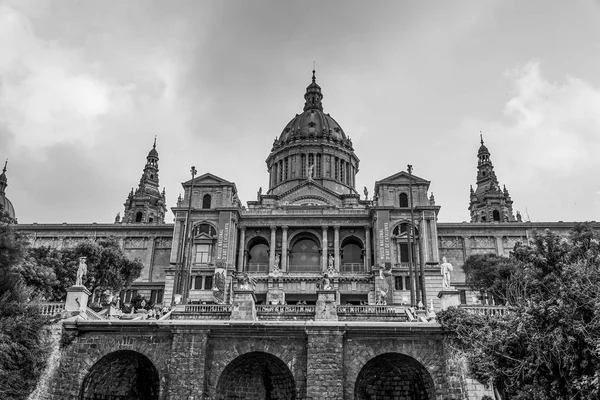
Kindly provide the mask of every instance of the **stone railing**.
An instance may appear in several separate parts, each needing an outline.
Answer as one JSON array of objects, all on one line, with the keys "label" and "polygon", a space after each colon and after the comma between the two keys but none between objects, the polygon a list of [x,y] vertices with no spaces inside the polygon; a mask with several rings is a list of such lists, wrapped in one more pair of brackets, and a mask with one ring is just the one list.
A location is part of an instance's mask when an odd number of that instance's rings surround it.
[{"label": "stone railing", "polygon": [[509,312],[508,308],[505,306],[478,305],[460,305],[459,308],[471,314],[484,315],[498,316],[502,316]]},{"label": "stone railing", "polygon": [[365,272],[365,268],[364,263],[342,263],[340,269],[342,274],[343,273],[347,273],[354,274],[363,273]]},{"label": "stone railing", "polygon": [[104,320],[107,318],[102,317],[102,316],[91,309],[87,307],[84,314],[86,319],[91,320]]},{"label": "stone railing", "polygon": [[170,319],[175,320],[187,320],[191,319],[210,320],[225,320],[230,318],[232,309],[232,305],[222,304],[189,304],[176,306],[170,315]]},{"label": "stone railing", "polygon": [[336,307],[339,320],[377,320],[408,321],[408,317],[405,308],[400,306],[368,305],[341,305]]},{"label": "stone railing", "polygon": [[315,306],[311,305],[256,305],[256,309],[257,315],[260,320],[310,320],[314,319],[315,313]]},{"label": "stone railing", "polygon": [[65,309],[65,303],[57,302],[51,302],[47,303],[41,303],[40,306],[41,314],[47,316],[53,316],[62,313]]}]

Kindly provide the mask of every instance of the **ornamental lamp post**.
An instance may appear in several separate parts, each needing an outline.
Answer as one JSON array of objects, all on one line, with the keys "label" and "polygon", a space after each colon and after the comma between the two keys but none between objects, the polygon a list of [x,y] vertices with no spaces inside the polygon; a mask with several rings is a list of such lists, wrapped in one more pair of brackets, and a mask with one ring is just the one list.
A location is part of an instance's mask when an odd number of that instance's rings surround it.
[{"label": "ornamental lamp post", "polygon": [[[177,288],[177,294],[175,295],[183,304],[187,304],[187,289],[189,277],[189,272],[186,267],[189,262],[190,256],[186,257],[186,252],[189,236],[191,233],[190,226],[192,206],[192,200],[194,184],[194,178],[197,172],[194,165],[190,169],[191,175],[191,184],[188,201],[188,206],[185,227],[184,234],[182,238],[183,246],[181,254],[181,259],[179,267],[179,277]],[[190,250],[191,248],[191,242],[190,244]]]}]

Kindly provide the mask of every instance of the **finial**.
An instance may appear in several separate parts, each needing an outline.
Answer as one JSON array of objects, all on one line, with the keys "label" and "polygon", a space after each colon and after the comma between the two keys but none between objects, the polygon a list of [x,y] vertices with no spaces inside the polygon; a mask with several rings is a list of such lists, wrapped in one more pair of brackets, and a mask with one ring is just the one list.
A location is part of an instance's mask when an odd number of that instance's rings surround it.
[{"label": "finial", "polygon": [[6,172],[8,159],[6,159],[5,164],[3,169],[3,173],[4,173]]},{"label": "finial", "polygon": [[315,83],[316,81],[316,71],[314,68],[312,71],[312,82]]},{"label": "finial", "polygon": [[155,135],[153,147],[155,150],[156,146],[157,135]]},{"label": "finial", "polygon": [[482,136],[482,132],[480,130],[480,142],[482,146],[484,143]]}]

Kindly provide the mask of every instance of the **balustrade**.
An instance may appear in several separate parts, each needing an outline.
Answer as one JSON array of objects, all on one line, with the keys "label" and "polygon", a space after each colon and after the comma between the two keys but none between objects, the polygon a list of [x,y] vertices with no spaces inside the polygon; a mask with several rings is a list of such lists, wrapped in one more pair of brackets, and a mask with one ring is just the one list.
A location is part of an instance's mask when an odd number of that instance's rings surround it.
[{"label": "balustrade", "polygon": [[41,303],[40,306],[41,314],[47,316],[53,316],[59,314],[65,310],[65,303],[55,302],[51,302],[53,303]]},{"label": "balustrade", "polygon": [[498,316],[502,316],[509,312],[508,308],[505,306],[500,306],[478,305],[460,305],[459,308],[471,314],[483,315]]}]

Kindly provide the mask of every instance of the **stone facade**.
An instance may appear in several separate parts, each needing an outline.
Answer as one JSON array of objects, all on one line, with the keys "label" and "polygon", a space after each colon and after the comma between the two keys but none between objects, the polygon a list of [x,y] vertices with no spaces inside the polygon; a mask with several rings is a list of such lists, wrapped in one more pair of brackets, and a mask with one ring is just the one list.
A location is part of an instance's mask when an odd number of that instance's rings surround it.
[{"label": "stone facade", "polygon": [[97,395],[119,398],[184,399],[270,398],[277,399],[365,399],[370,398],[477,399],[490,391],[468,377],[444,348],[442,327],[435,323],[418,323],[406,306],[421,308],[415,313],[424,320],[425,308],[441,309],[442,285],[440,261],[443,256],[455,266],[451,278],[453,303],[480,304],[486,300],[466,286],[463,265],[469,255],[487,253],[507,255],[517,242],[526,242],[534,230],[551,229],[565,236],[574,223],[530,223],[513,216],[512,201],[507,190],[499,188],[487,148],[482,143],[478,153],[477,189],[470,192],[471,223],[437,223],[439,210],[428,181],[412,174],[411,167],[375,182],[371,198],[366,187],[360,195],[354,184],[359,162],[350,139],[333,117],[323,112],[323,95],[314,75],[306,91],[304,109],[287,124],[268,154],[269,188],[259,189],[255,200],[241,205],[235,183],[206,172],[183,183],[184,194],[172,208],[174,224],[164,223],[166,195],[158,190],[158,154],[155,143],[150,151],[138,189],[127,197],[123,219],[118,216],[113,224],[40,224],[17,225],[30,239],[33,246],[72,247],[83,241],[116,237],[127,257],[139,258],[144,265],[143,273],[122,298],[127,303],[135,292],[155,303],[176,307],[168,321],[106,321],[66,323],[66,331],[74,340],[64,350],[47,399],[93,398]]},{"label": "stone facade", "polygon": [[[459,371],[449,369],[445,360],[442,331],[439,325],[419,323],[407,324],[390,322],[369,324],[349,323],[267,322],[259,326],[243,322],[219,323],[185,323],[170,321],[116,321],[108,325],[97,322],[64,323],[65,333],[73,338],[62,350],[61,361],[54,373],[46,399],[61,399],[92,398],[95,392],[135,399],[217,399],[236,398],[309,399],[332,399],[401,398],[417,391],[423,399],[462,399]],[[137,381],[141,381],[147,397],[141,396],[130,388]],[[137,372],[132,372],[132,366],[137,366]]]}]

